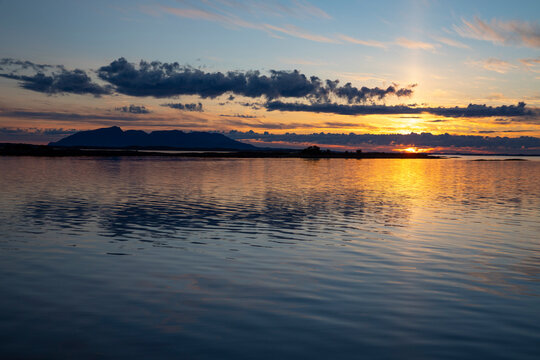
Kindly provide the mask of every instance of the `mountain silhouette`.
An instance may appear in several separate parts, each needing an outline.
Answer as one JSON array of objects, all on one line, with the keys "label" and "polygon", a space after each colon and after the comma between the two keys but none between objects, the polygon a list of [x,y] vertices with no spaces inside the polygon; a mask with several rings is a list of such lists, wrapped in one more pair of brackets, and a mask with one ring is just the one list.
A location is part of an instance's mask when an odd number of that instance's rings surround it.
[{"label": "mountain silhouette", "polygon": [[132,147],[159,148],[202,149],[250,150],[258,149],[254,146],[243,143],[229,138],[219,133],[201,132],[185,132],[177,130],[169,130],[155,131],[148,133],[141,130],[131,130],[123,131],[120,127],[114,126],[112,127],[86,131],[81,131],[55,142],[50,142],[48,146],[79,147],[121,148]]}]

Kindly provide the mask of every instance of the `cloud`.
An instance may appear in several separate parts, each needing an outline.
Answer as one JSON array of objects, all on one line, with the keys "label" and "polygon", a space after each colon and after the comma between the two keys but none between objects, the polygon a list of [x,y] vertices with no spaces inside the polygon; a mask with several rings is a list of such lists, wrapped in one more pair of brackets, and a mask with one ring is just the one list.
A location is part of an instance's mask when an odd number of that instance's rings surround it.
[{"label": "cloud", "polygon": [[410,40],[403,37],[402,37],[395,39],[395,43],[400,46],[405,48],[412,49],[429,50],[433,50],[435,49],[437,45],[425,42]]},{"label": "cloud", "polygon": [[115,110],[126,113],[139,114],[147,114],[151,112],[152,111],[148,110],[145,106],[141,106],[130,104],[132,105],[115,108],[117,109]]},{"label": "cloud", "polygon": [[444,37],[439,37],[435,36],[432,38],[439,42],[449,46],[460,48],[468,49],[471,48],[467,45],[459,41]]},{"label": "cloud", "polygon": [[134,116],[124,115],[114,115],[92,114],[70,113],[43,111],[21,111],[15,110],[13,111],[0,111],[0,117],[17,118],[44,119],[43,120],[73,121],[103,120],[112,121],[135,120]]},{"label": "cloud", "polygon": [[381,82],[388,82],[387,78],[388,74],[363,73],[355,72],[345,72],[341,71],[337,73],[340,77],[357,81],[366,81],[373,80]]},{"label": "cloud", "polygon": [[473,65],[481,67],[487,70],[497,72],[503,74],[518,67],[506,61],[494,58],[489,58],[489,59],[478,61],[470,61],[469,63]]},{"label": "cloud", "polygon": [[266,104],[267,111],[293,111],[323,113],[328,113],[344,115],[370,115],[377,114],[381,115],[404,114],[418,114],[427,113],[440,116],[451,117],[464,117],[468,118],[481,117],[504,116],[540,116],[540,110],[535,108],[526,108],[526,104],[521,102],[516,105],[504,105],[497,107],[488,106],[484,105],[470,104],[466,107],[412,107],[405,105],[397,105],[393,106],[381,105],[343,105],[334,103],[314,104],[292,103],[286,103],[279,101],[271,101]]},{"label": "cloud", "polygon": [[363,40],[351,37],[346,35],[340,34],[338,34],[338,38],[346,42],[361,45],[373,47],[383,48],[387,48],[385,44],[381,42],[370,40]]},{"label": "cloud", "polygon": [[529,70],[535,72],[540,72],[540,71],[534,68],[540,66],[540,57],[536,57],[538,58],[530,58],[520,59],[519,61]]},{"label": "cloud", "polygon": [[182,66],[177,63],[162,63],[157,61],[151,62],[141,61],[137,67],[125,59],[121,58],[99,68],[98,75],[101,79],[115,86],[118,93],[134,96],[150,96],[161,98],[182,95],[197,95],[203,98],[213,98],[228,93],[255,98],[263,96],[270,100],[284,97],[297,98],[306,98],[314,102],[328,101],[331,96],[345,99],[350,103],[356,103],[374,99],[382,99],[390,95],[399,97],[412,95],[414,85],[406,88],[398,88],[395,84],[385,89],[363,87],[359,89],[348,83],[340,87],[338,80],[322,80],[314,76],[308,77],[297,70],[291,71],[271,70],[269,76],[263,75],[258,71],[238,72],[240,71],[223,73],[219,72],[211,73],[188,66]]},{"label": "cloud", "polygon": [[0,127],[0,142],[39,143],[46,143],[52,140],[56,140],[62,137],[70,135],[78,131],[74,129],[54,128],[26,128]]},{"label": "cloud", "polygon": [[404,88],[398,89],[392,85],[385,89],[375,88],[371,88],[363,87],[359,89],[352,86],[349,82],[347,84],[341,87],[336,87],[334,90],[335,94],[339,97],[347,100],[349,104],[362,102],[368,99],[376,99],[380,100],[391,94],[393,94],[399,97],[406,96],[411,96],[413,92],[412,88],[416,86],[416,84],[411,85],[409,88]]},{"label": "cloud", "polygon": [[491,100],[502,100],[507,98],[501,93],[492,93],[487,96],[486,95],[486,99]]},{"label": "cloud", "polygon": [[258,118],[258,116],[249,115],[239,114],[227,115],[229,114],[221,114],[218,116],[223,117],[231,117],[238,118],[251,119]]},{"label": "cloud", "polygon": [[317,42],[330,43],[335,43],[339,41],[325,36],[310,33],[293,25],[285,25],[279,26],[266,23],[258,23],[247,21],[227,11],[220,10],[219,12],[201,9],[183,8],[161,7],[162,10],[170,14],[181,17],[193,19],[200,19],[210,21],[218,22],[229,26],[259,30],[263,31],[275,36],[275,33],[283,33],[295,37]]},{"label": "cloud", "polygon": [[311,4],[306,1],[303,1],[293,0],[293,13],[304,14],[311,15],[309,16],[325,19],[332,19],[332,17],[327,13],[321,9]]},{"label": "cloud", "polygon": [[[0,73],[0,77],[17,80],[20,82],[20,86],[26,89],[51,95],[54,94],[64,94],[68,93],[81,95],[88,94],[98,97],[102,95],[106,95],[112,93],[112,88],[109,84],[103,86],[96,83],[87,75],[85,71],[79,69],[71,70],[67,70],[61,65],[47,65],[35,64],[31,62],[12,59],[2,59],[1,63],[9,68],[9,72]],[[22,74],[19,72],[32,70],[33,74]],[[53,69],[49,74],[45,73],[48,69]]]},{"label": "cloud", "polygon": [[193,103],[187,104],[177,103],[173,103],[161,104],[161,106],[173,108],[174,109],[186,111],[203,112],[203,108],[202,103],[199,102],[198,104]]},{"label": "cloud", "polygon": [[171,118],[154,116],[150,118],[146,117],[141,117],[127,113],[125,115],[121,114],[115,115],[110,113],[106,114],[94,113],[73,113],[49,111],[27,111],[4,109],[0,109],[0,118],[19,119],[60,122],[76,122],[107,125],[124,125],[128,126],[132,125],[136,125],[152,127],[177,127],[188,128],[207,127],[208,120],[191,114],[182,116],[181,122],[171,122]]},{"label": "cloud", "polygon": [[488,41],[498,45],[511,45],[524,46],[534,48],[540,48],[540,24],[536,22],[515,21],[502,21],[493,18],[491,22],[487,22],[475,17],[472,21],[468,21],[462,18],[462,24],[453,26],[454,30],[462,37]]},{"label": "cloud", "polygon": [[230,126],[241,127],[245,127],[257,129],[264,129],[277,130],[290,129],[305,128],[312,126],[307,124],[293,123],[282,123],[256,122],[252,121],[250,122],[242,120],[232,119],[227,119],[222,121],[222,123]]},{"label": "cloud", "polygon": [[520,63],[521,62],[526,65],[529,66],[539,65],[540,63],[540,57],[536,57],[538,58],[520,59]]},{"label": "cloud", "polygon": [[430,133],[390,134],[343,134],[327,133],[297,134],[293,133],[277,134],[231,131],[225,135],[238,140],[256,140],[266,142],[300,143],[302,144],[311,143],[327,145],[337,145],[351,147],[404,146],[414,146],[432,148],[452,148],[456,150],[476,148],[486,151],[501,152],[507,151],[520,152],[530,149],[540,150],[540,138],[523,136],[517,138],[443,134],[435,135]]},{"label": "cloud", "polygon": [[499,133],[523,133],[537,131],[533,129],[525,129],[523,130],[481,130],[476,132],[482,134]]},{"label": "cloud", "polygon": [[64,94],[68,93],[81,95],[90,94],[98,97],[102,95],[106,95],[111,93],[111,86],[101,86],[91,81],[90,77],[82,70],[76,69],[71,71],[65,70],[60,73],[53,73],[50,75],[39,73],[32,76],[0,73],[1,77],[17,80],[24,89],[45,93],[50,95],[55,94]]},{"label": "cloud", "polygon": [[245,21],[238,17],[234,15],[230,14],[225,14],[225,15],[210,11],[206,10],[198,9],[185,9],[181,8],[161,7],[162,10],[170,14],[186,18],[197,19],[220,22],[229,25],[260,30],[264,30],[264,26],[261,24],[252,23],[248,21]]},{"label": "cloud", "polygon": [[321,9],[313,5],[306,1],[296,0],[292,0],[290,4],[279,1],[257,1],[219,0],[221,1],[207,2],[198,2],[197,6],[205,5],[209,6],[215,10],[222,13],[229,11],[240,12],[245,12],[251,15],[264,16],[273,16],[278,17],[291,16],[301,18],[312,17],[322,19],[333,19],[330,15]]},{"label": "cloud", "polygon": [[26,128],[0,127],[0,134],[5,135],[25,135],[29,134],[36,135],[71,135],[79,130],[74,129],[54,128]]},{"label": "cloud", "polygon": [[236,102],[240,105],[247,107],[249,107],[254,110],[258,110],[261,109],[264,105],[264,103],[258,102]]},{"label": "cloud", "polygon": [[295,65],[306,65],[313,66],[328,65],[328,63],[326,62],[320,61],[316,61],[298,58],[294,59],[290,58],[280,58],[279,60],[281,63]]},{"label": "cloud", "polygon": [[28,61],[9,58],[2,58],[0,61],[0,66],[5,66],[18,68],[26,70],[27,69],[31,69],[35,71],[44,71],[48,69],[53,68],[63,69],[63,66],[58,65],[38,64]]},{"label": "cloud", "polygon": [[335,39],[320,35],[313,34],[299,28],[293,25],[277,26],[268,24],[264,24],[265,28],[277,32],[283,33],[291,36],[308,40],[316,42],[329,43],[337,43],[337,40]]},{"label": "cloud", "polygon": [[373,128],[375,127],[365,124],[361,123],[345,122],[333,122],[333,121],[314,124],[308,123],[289,122],[285,123],[266,122],[258,121],[248,121],[232,119],[226,119],[221,123],[233,126],[252,128],[256,129],[277,130],[302,129],[307,129],[315,127],[320,128],[356,128],[360,127],[365,128]]}]

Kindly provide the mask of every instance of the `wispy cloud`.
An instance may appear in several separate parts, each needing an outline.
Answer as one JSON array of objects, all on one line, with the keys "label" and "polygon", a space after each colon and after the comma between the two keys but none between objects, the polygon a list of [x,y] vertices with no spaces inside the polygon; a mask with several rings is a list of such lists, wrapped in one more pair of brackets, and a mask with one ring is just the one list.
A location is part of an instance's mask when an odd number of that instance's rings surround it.
[{"label": "wispy cloud", "polygon": [[314,17],[325,19],[333,19],[330,15],[321,9],[306,1],[294,0],[292,2],[293,6],[292,9],[297,13],[304,15],[308,15]]},{"label": "wispy cloud", "polygon": [[16,118],[35,119],[46,120],[69,121],[89,121],[96,120],[119,121],[139,121],[138,117],[127,115],[114,115],[91,113],[72,113],[49,111],[22,111],[17,110],[9,111],[0,111],[0,117],[9,118]]},{"label": "wispy cloud", "polygon": [[0,127],[0,142],[13,142],[36,143],[46,143],[52,140],[57,140],[62,137],[73,134],[78,131],[75,129],[53,128],[39,128],[35,127],[29,128],[4,127]]},{"label": "wispy cloud", "polygon": [[317,61],[304,59],[296,58],[280,58],[279,61],[285,64],[294,65],[306,65],[313,66],[328,65],[328,63],[323,61]]},{"label": "wispy cloud", "polygon": [[492,93],[487,96],[486,95],[486,99],[491,100],[506,100],[506,97],[501,93]]},{"label": "wispy cloud", "polygon": [[204,127],[208,120],[199,116],[189,114],[183,115],[181,121],[170,120],[171,118],[159,116],[139,116],[131,114],[125,114],[89,113],[58,112],[54,111],[32,111],[12,109],[0,109],[0,118],[38,120],[41,124],[43,121],[60,122],[71,122],[86,123],[106,125],[138,125],[162,127]]},{"label": "wispy cloud", "polygon": [[400,46],[406,48],[411,49],[430,50],[434,50],[436,46],[438,45],[425,42],[412,40],[402,37],[395,39],[395,43]]},{"label": "wispy cloud", "polygon": [[277,26],[272,25],[268,24],[264,24],[264,27],[267,29],[282,33],[295,37],[313,41],[317,42],[330,43],[337,43],[338,41],[332,38],[320,35],[313,34],[308,32],[293,25]]},{"label": "wispy cloud", "polygon": [[[331,17],[323,11],[306,2],[293,1],[293,7],[288,7],[282,4],[271,2],[267,4],[259,3],[248,3],[237,1],[222,0],[218,3],[202,2],[208,7],[204,8],[199,5],[192,5],[186,2],[184,8],[162,6],[158,8],[164,12],[178,17],[216,22],[228,27],[252,29],[262,31],[273,37],[281,38],[285,35],[314,42],[325,43],[346,43],[378,48],[386,48],[391,45],[398,45],[409,49],[434,50],[441,45],[420,41],[416,41],[401,37],[394,42],[385,43],[378,40],[362,39],[339,33],[332,36],[317,34],[290,23],[282,24],[274,24],[267,21],[258,21],[246,20],[249,14],[253,15],[248,19],[252,19],[255,13],[273,14],[277,12],[282,15],[298,15],[303,12],[313,17],[330,19]],[[439,38],[438,41],[451,46],[464,48],[469,47],[458,41],[447,38]],[[238,15],[242,13],[246,16]]]},{"label": "wispy cloud", "polygon": [[475,76],[474,78],[475,80],[484,81],[493,81],[497,80],[497,79],[493,77],[481,76]]},{"label": "wispy cloud", "polygon": [[258,23],[245,20],[234,14],[227,12],[217,12],[203,9],[185,8],[161,7],[162,10],[173,15],[186,18],[211,21],[216,22],[233,27],[245,28],[258,30],[266,32],[272,36],[279,37],[276,33],[281,34],[285,34],[294,37],[308,40],[316,42],[329,43],[335,43],[340,42],[336,39],[321,35],[311,33],[294,25],[288,24],[279,26],[266,23]]},{"label": "wispy cloud", "polygon": [[200,9],[179,8],[165,7],[160,8],[170,14],[186,18],[219,22],[227,25],[261,30],[265,30],[264,24],[259,24],[243,20],[239,17],[231,14],[220,14],[218,13]]},{"label": "wispy cloud", "polygon": [[69,135],[74,133],[79,131],[75,129],[53,128],[35,128],[37,127],[29,128],[24,128],[4,127],[0,127],[0,134],[18,134],[16,135],[25,134],[48,135]]},{"label": "wispy cloud", "polygon": [[[311,123],[287,122],[289,123],[277,122],[279,123],[274,122],[255,120],[250,121],[234,119],[225,119],[220,123],[237,127],[243,127],[270,130],[284,130],[322,128],[354,128],[373,129],[377,129],[376,127],[364,123],[354,122],[345,122],[335,121]],[[242,133],[237,131],[236,133]]]},{"label": "wispy cloud", "polygon": [[529,70],[533,72],[540,72],[540,69],[537,68],[540,67],[540,57],[536,57],[538,58],[530,58],[520,59],[519,61]]},{"label": "wispy cloud", "polygon": [[363,73],[349,72],[337,72],[338,76],[345,79],[349,80],[360,81],[367,81],[372,80],[382,82],[388,81],[388,74]]},{"label": "wispy cloud", "polygon": [[376,41],[370,40],[364,40],[355,38],[345,35],[342,34],[338,34],[337,37],[341,40],[351,43],[361,45],[373,47],[384,48],[388,47],[384,44],[384,43]]},{"label": "wispy cloud", "polygon": [[481,67],[487,70],[492,71],[503,74],[509,71],[517,68],[517,66],[512,64],[509,62],[495,58],[490,58],[485,60],[475,61],[469,61],[468,63],[472,65]]},{"label": "wispy cloud", "polygon": [[196,6],[205,5],[219,12],[227,11],[242,12],[248,13],[253,16],[261,17],[265,16],[282,17],[286,16],[300,18],[314,18],[326,20],[332,18],[327,12],[306,1],[300,0],[293,0],[289,3],[274,0],[258,1],[224,0],[212,1],[205,0],[201,1],[181,1]]},{"label": "wispy cloud", "polygon": [[463,19],[461,24],[453,26],[455,32],[463,37],[487,41],[500,45],[511,45],[524,46],[534,48],[540,48],[540,24],[536,22],[515,21],[504,21],[493,19],[489,22],[484,21],[476,16],[471,22]]},{"label": "wispy cloud", "polygon": [[449,46],[460,48],[468,49],[471,48],[467,45],[459,41],[444,37],[435,36],[432,38],[439,42]]}]

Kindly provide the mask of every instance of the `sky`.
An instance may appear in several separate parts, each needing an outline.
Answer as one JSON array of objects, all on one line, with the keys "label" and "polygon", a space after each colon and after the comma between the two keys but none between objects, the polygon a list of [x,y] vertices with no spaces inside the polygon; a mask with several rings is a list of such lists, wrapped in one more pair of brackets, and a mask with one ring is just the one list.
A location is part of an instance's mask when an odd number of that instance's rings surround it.
[{"label": "sky", "polygon": [[399,1],[307,1],[303,0],[259,1],[222,0],[210,1],[50,1],[0,0],[0,142],[46,143],[80,130],[112,126],[145,130],[222,131],[232,137],[261,146],[298,147],[315,144],[334,149],[401,150],[412,147],[425,151],[540,153],[540,1],[453,1],[431,0]]}]

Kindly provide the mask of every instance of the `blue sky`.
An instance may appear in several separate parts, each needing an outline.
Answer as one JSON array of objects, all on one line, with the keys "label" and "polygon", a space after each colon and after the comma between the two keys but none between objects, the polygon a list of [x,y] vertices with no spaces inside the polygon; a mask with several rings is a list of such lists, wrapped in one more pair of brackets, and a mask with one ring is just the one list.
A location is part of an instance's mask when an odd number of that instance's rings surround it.
[{"label": "blue sky", "polygon": [[[540,1],[341,1],[337,2],[292,0],[274,1],[158,1],[0,1],[0,57],[40,64],[63,65],[67,70],[82,69],[96,84],[107,85],[94,71],[122,57],[136,65],[141,60],[169,63],[174,62],[209,73],[235,71],[256,71],[266,75],[271,70],[298,70],[307,77],[316,76],[321,79],[340,80],[340,86],[350,82],[353,87],[386,88],[395,84],[396,88],[406,88],[416,84],[410,96],[362,99],[362,104],[388,105],[413,104],[417,107],[465,107],[469,104],[483,104],[494,107],[514,105],[522,101],[533,110],[540,107]],[[235,101],[226,101],[230,93],[214,98],[182,94],[165,99],[154,96],[133,96],[118,91],[98,97],[87,94],[30,90],[21,86],[21,78],[3,76],[0,80],[0,128],[89,128],[103,125],[107,121],[91,121],[91,114],[102,117],[128,105],[145,106],[147,113],[132,114],[136,121],[122,120],[122,126],[149,129],[154,126],[189,128],[186,124],[198,123],[200,128],[216,130],[247,129],[254,124],[257,129],[276,131],[331,131],[323,125],[332,121],[348,124],[341,131],[388,133],[420,132],[468,134],[493,130],[495,135],[507,136],[518,131],[530,136],[540,135],[540,119],[528,113],[527,117],[504,122],[495,116],[479,118],[448,118],[444,124],[431,122],[435,115],[422,112],[421,121],[387,114],[377,116],[362,114],[346,115],[337,113],[270,111],[264,106],[247,107],[240,104],[249,100],[264,104],[269,98],[256,99],[235,95]],[[201,103],[204,111],[184,112],[161,106],[164,102]],[[85,114],[85,119],[53,121],[53,115],[41,118],[34,113],[56,113]],[[3,74],[29,74],[27,69],[17,69],[13,62],[3,66]],[[224,123],[223,115],[243,115],[243,122]],[[281,101],[306,103],[306,98],[299,97]],[[331,98],[332,103],[351,105],[338,98]],[[33,117],[20,115],[33,112]]]}]

